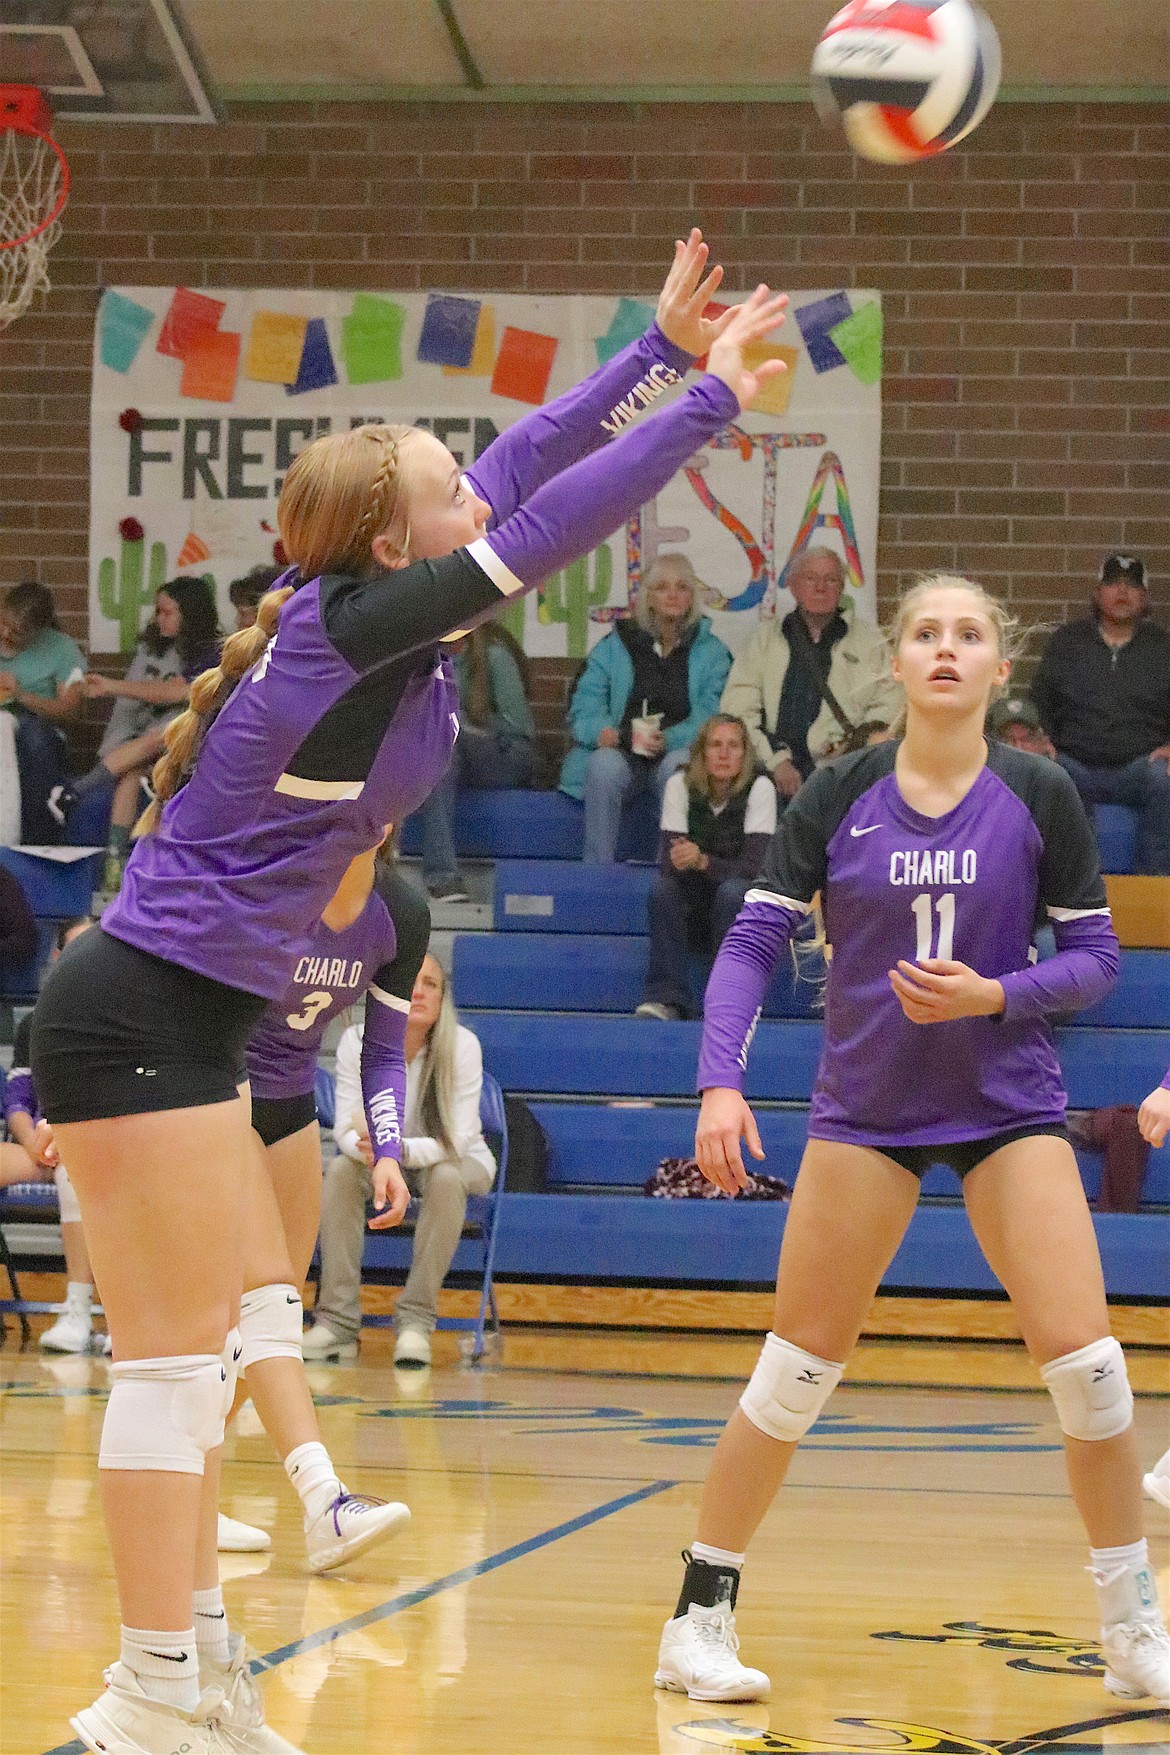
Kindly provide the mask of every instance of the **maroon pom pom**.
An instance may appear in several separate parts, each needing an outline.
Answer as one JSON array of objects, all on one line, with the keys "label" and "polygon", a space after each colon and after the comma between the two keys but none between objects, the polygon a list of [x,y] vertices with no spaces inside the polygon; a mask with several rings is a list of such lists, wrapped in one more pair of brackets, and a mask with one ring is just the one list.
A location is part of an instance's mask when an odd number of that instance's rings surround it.
[{"label": "maroon pom pom", "polygon": [[275,564],[282,567],[287,566],[289,563],[287,552],[282,541],[278,538],[273,545],[273,559]]},{"label": "maroon pom pom", "polygon": [[143,425],[143,417],[138,409],[132,407],[123,410],[118,418],[118,424],[123,431],[130,434],[140,431]]},{"label": "maroon pom pom", "polygon": [[120,536],[127,541],[141,541],[144,536],[144,528],[140,521],[130,515],[121,520],[118,527]]}]

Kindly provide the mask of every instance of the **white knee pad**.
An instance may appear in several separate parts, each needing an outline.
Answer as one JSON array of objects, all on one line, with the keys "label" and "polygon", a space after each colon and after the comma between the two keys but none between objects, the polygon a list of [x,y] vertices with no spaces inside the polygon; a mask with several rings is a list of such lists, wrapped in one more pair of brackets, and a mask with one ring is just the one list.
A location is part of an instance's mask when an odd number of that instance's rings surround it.
[{"label": "white knee pad", "polygon": [[778,1441],[797,1442],[812,1426],[843,1375],[844,1364],[821,1359],[769,1332],[754,1372],[738,1404],[746,1416],[759,1430]]},{"label": "white knee pad", "polygon": [[1099,1441],[1119,1436],[1132,1422],[1133,1399],[1121,1346],[1114,1337],[1108,1336],[1051,1362],[1041,1369],[1041,1375],[1054,1401],[1060,1427],[1066,1435],[1082,1440]]},{"label": "white knee pad", "polygon": [[205,1453],[222,1441],[224,1366],[219,1355],[188,1355],[122,1362],[112,1365],[113,1384],[103,1425],[98,1468],[117,1470],[146,1470],[203,1475]]},{"label": "white knee pad", "polygon": [[77,1196],[65,1166],[59,1164],[53,1174],[58,1197],[60,1220],[62,1224],[81,1223],[81,1210]]},{"label": "white knee pad", "polygon": [[292,1284],[272,1284],[245,1293],[241,1302],[240,1331],[242,1338],[241,1368],[245,1373],[256,1363],[272,1358],[302,1359],[303,1309],[300,1295]]},{"label": "white knee pad", "polygon": [[211,1449],[223,1444],[225,1437],[225,1426],[234,1401],[239,1371],[241,1366],[242,1344],[241,1331],[237,1326],[229,1330],[220,1358],[223,1372],[221,1407],[221,1417]]}]

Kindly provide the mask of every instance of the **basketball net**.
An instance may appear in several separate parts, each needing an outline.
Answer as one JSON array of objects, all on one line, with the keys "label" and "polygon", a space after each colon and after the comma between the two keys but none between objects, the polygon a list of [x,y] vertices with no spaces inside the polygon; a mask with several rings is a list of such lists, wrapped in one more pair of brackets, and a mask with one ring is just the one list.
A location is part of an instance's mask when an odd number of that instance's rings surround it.
[{"label": "basketball net", "polygon": [[60,216],[68,196],[70,177],[65,155],[50,135],[52,117],[48,100],[36,86],[0,85],[0,330],[10,325],[26,308],[37,293],[49,291],[47,258],[60,233]]}]

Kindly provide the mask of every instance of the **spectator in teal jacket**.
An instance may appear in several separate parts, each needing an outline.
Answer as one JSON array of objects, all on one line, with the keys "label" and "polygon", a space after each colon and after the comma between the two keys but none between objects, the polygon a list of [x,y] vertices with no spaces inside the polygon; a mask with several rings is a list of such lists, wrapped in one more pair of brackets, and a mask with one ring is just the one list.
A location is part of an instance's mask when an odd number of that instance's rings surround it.
[{"label": "spectator in teal jacket", "polygon": [[633,792],[655,787],[660,811],[667,779],[687,762],[696,731],[717,709],[732,657],[699,611],[698,582],[690,561],[682,554],[661,554],[648,573],[633,616],[620,622],[595,647],[573,694],[568,719],[574,742],[563,764],[560,786],[568,795],[585,799],[585,862],[610,864],[614,860],[622,807]]}]

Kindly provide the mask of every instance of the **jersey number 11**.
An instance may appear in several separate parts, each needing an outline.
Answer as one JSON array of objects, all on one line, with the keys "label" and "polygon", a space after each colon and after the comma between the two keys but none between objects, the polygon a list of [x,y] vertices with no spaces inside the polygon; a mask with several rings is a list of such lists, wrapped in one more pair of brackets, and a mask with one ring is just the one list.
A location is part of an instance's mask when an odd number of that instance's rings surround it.
[{"label": "jersey number 11", "polygon": [[917,936],[915,960],[920,963],[933,958],[952,961],[955,917],[955,895],[947,892],[936,899],[939,923],[937,949],[932,952],[933,899],[928,893],[917,895],[911,905],[916,920]]}]

